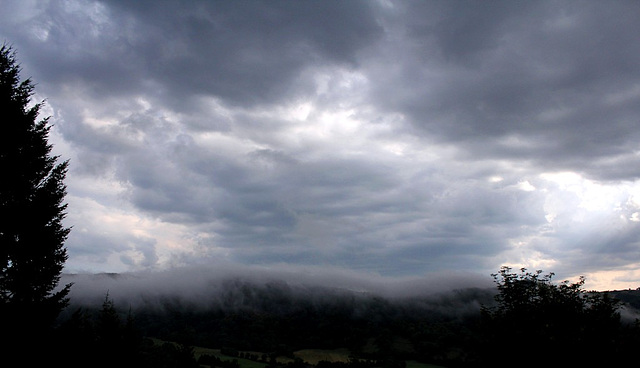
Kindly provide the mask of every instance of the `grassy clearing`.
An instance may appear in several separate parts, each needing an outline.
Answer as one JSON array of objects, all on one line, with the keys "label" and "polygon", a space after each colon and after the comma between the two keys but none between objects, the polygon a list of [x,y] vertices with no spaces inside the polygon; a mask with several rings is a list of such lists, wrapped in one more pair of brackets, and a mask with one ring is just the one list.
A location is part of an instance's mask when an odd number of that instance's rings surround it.
[{"label": "grassy clearing", "polygon": [[[337,362],[349,362],[350,351],[347,348],[329,350],[319,349],[306,349],[295,351],[294,356],[310,364],[315,365],[320,361]],[[233,357],[222,354],[220,349],[216,349],[193,346],[194,356],[197,360],[201,355],[209,355],[217,357],[225,361],[231,361],[236,360],[239,364],[240,368],[266,368],[267,362],[260,362],[242,358]],[[406,362],[406,368],[444,368],[446,367],[435,365],[422,363],[410,360]],[[290,358],[286,357],[279,357],[276,359],[278,363],[284,364],[294,361]],[[261,356],[263,352],[243,351],[243,353],[249,353]],[[154,343],[159,344],[166,343],[162,340],[153,338]]]},{"label": "grassy clearing", "polygon": [[294,352],[294,356],[302,359],[302,360],[314,365],[316,365],[319,361],[340,362],[348,362],[349,354],[349,350],[347,349],[321,350],[323,349],[305,349]]},{"label": "grassy clearing", "polygon": [[410,361],[406,361],[406,368],[445,368],[445,367],[437,365],[428,364],[417,362],[418,361],[408,360]]},{"label": "grassy clearing", "polygon": [[[295,357],[314,365],[320,361],[339,362],[348,362],[349,358],[349,349],[343,349],[326,350],[318,349],[305,349],[294,352]],[[220,349],[214,349],[202,347],[194,347],[194,355],[197,359],[203,355],[208,355],[215,356],[223,360],[228,361],[237,360],[241,368],[263,368],[268,364],[265,362],[257,362],[252,360],[232,357],[222,354]],[[290,358],[281,356],[276,359],[278,363],[286,364],[294,360]],[[260,356],[264,353],[258,352],[247,352]],[[427,368],[425,367],[416,367],[413,368]]]},{"label": "grassy clearing", "polygon": [[231,357],[226,355],[223,355],[220,351],[220,349],[214,349],[202,347],[194,347],[194,355],[196,359],[203,355],[209,355],[217,357],[225,361],[231,361],[236,360],[240,366],[240,368],[264,368],[267,364],[263,362],[258,362],[242,358]]}]

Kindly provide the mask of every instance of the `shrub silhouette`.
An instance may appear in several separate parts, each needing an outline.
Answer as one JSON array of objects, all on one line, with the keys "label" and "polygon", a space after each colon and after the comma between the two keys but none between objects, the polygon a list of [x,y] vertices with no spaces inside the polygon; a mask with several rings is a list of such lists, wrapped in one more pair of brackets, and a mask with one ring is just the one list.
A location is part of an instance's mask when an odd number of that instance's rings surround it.
[{"label": "shrub silhouette", "polygon": [[521,366],[538,366],[587,364],[588,367],[598,361],[608,362],[620,358],[624,352],[623,347],[628,340],[620,319],[620,302],[604,293],[588,292],[582,290],[586,279],[582,276],[578,282],[572,283],[566,281],[556,284],[552,282],[553,273],[543,274],[542,271],[529,272],[523,267],[518,274],[508,267],[502,267],[498,273],[492,275],[497,285],[498,293],[495,297],[496,305],[492,307],[483,307],[482,312],[485,338],[481,355],[483,362],[497,364],[507,362],[517,362]]}]

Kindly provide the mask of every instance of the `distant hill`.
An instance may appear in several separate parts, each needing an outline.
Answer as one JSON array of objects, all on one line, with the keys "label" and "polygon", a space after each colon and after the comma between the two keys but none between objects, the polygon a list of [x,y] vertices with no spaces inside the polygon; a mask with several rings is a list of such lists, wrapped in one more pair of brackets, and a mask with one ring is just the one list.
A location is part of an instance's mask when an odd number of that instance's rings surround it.
[{"label": "distant hill", "polygon": [[640,311],[640,290],[636,289],[635,290],[629,289],[627,290],[616,290],[607,292],[612,296],[620,300],[626,304]]},{"label": "distant hill", "polygon": [[[136,295],[134,303],[127,299],[128,294],[109,289],[109,295],[120,295],[113,299],[123,321],[127,319],[129,312],[133,315],[136,327],[146,336],[193,346],[216,348],[229,347],[245,351],[271,352],[286,356],[303,349],[347,349],[357,356],[372,359],[389,358],[436,363],[452,360],[474,343],[475,335],[473,331],[481,306],[492,303],[494,290],[482,288],[459,289],[418,297],[383,297],[373,293],[335,288],[276,282],[256,283],[239,279],[230,279],[213,288],[200,290],[200,294],[156,294]],[[62,316],[63,320],[81,308],[89,315],[98,315],[107,290],[101,298],[71,300],[71,305]],[[104,281],[117,280],[126,276],[110,274],[94,276]]]},{"label": "distant hill", "polygon": [[624,322],[630,323],[635,322],[636,319],[640,320],[640,290],[636,289],[634,290],[628,289],[626,290],[622,290],[606,291],[610,296],[619,300],[622,301],[623,305],[620,312]]},{"label": "distant hill", "polygon": [[[271,354],[293,357],[293,352],[313,350],[336,350],[347,351],[354,357],[377,360],[391,359],[395,362],[411,361],[448,366],[472,366],[483,343],[481,307],[493,305],[496,288],[484,287],[466,287],[420,295],[416,293],[378,293],[353,287],[335,286],[235,277],[214,281],[194,280],[193,286],[186,288],[185,278],[154,280],[142,278],[134,274],[100,274],[96,275],[68,275],[64,281],[77,282],[70,306],[61,317],[62,324],[81,309],[89,319],[97,317],[107,294],[112,299],[122,322],[131,317],[142,336],[194,346]],[[625,303],[621,313],[625,321],[629,322],[640,316],[640,290],[619,290],[605,292]]]}]

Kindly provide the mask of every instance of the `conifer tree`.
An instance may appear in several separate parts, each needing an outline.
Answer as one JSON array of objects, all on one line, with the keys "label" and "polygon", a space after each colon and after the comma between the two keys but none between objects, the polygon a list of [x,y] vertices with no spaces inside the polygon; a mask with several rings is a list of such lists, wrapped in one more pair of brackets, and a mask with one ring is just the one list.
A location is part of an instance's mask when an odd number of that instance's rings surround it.
[{"label": "conifer tree", "polygon": [[32,331],[49,325],[66,305],[70,285],[58,288],[60,277],[67,255],[64,243],[70,230],[63,225],[66,208],[64,201],[66,187],[63,182],[67,171],[68,161],[58,162],[58,156],[51,155],[52,146],[47,142],[51,126],[46,118],[39,120],[39,113],[43,102],[32,104],[34,86],[30,79],[20,80],[20,69],[13,49],[5,44],[0,47],[0,220],[0,318],[5,330],[14,327],[18,331]]}]

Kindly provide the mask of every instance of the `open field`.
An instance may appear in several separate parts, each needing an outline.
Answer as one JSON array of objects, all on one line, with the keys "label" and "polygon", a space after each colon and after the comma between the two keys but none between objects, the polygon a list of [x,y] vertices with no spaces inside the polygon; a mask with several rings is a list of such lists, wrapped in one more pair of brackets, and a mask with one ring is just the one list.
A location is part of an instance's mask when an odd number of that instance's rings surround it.
[{"label": "open field", "polygon": [[[306,349],[295,351],[294,356],[301,359],[305,362],[314,365],[321,361],[338,362],[348,362],[350,353],[348,349],[334,349],[330,350],[320,349]],[[194,355],[196,359],[203,355],[208,355],[215,356],[223,360],[228,361],[236,360],[241,368],[264,368],[267,364],[264,362],[259,362],[247,359],[233,357],[222,354],[220,349],[216,349],[201,347],[194,347]],[[445,368],[441,366],[422,363],[410,360],[406,362],[406,368]],[[293,360],[287,357],[281,356],[277,358],[278,363],[285,364]],[[260,356],[264,353],[250,351],[252,352],[243,352]],[[161,340],[155,340],[157,343]]]},{"label": "open field", "polygon": [[428,364],[417,362],[418,361],[408,360],[410,361],[406,361],[406,368],[445,368],[445,367],[437,365]]},{"label": "open field", "polygon": [[293,356],[301,358],[304,361],[311,364],[316,365],[319,361],[340,362],[348,362],[349,358],[349,351],[346,349],[322,350],[323,349],[305,349],[303,350],[295,351]]},{"label": "open field", "polygon": [[[221,353],[220,349],[214,349],[202,347],[194,347],[194,355],[197,360],[200,356],[205,355],[209,355],[217,357],[225,361],[237,361],[240,367],[241,368],[264,368],[267,364],[263,362],[259,362],[247,359],[227,356]],[[260,355],[261,353],[254,352]]]}]

